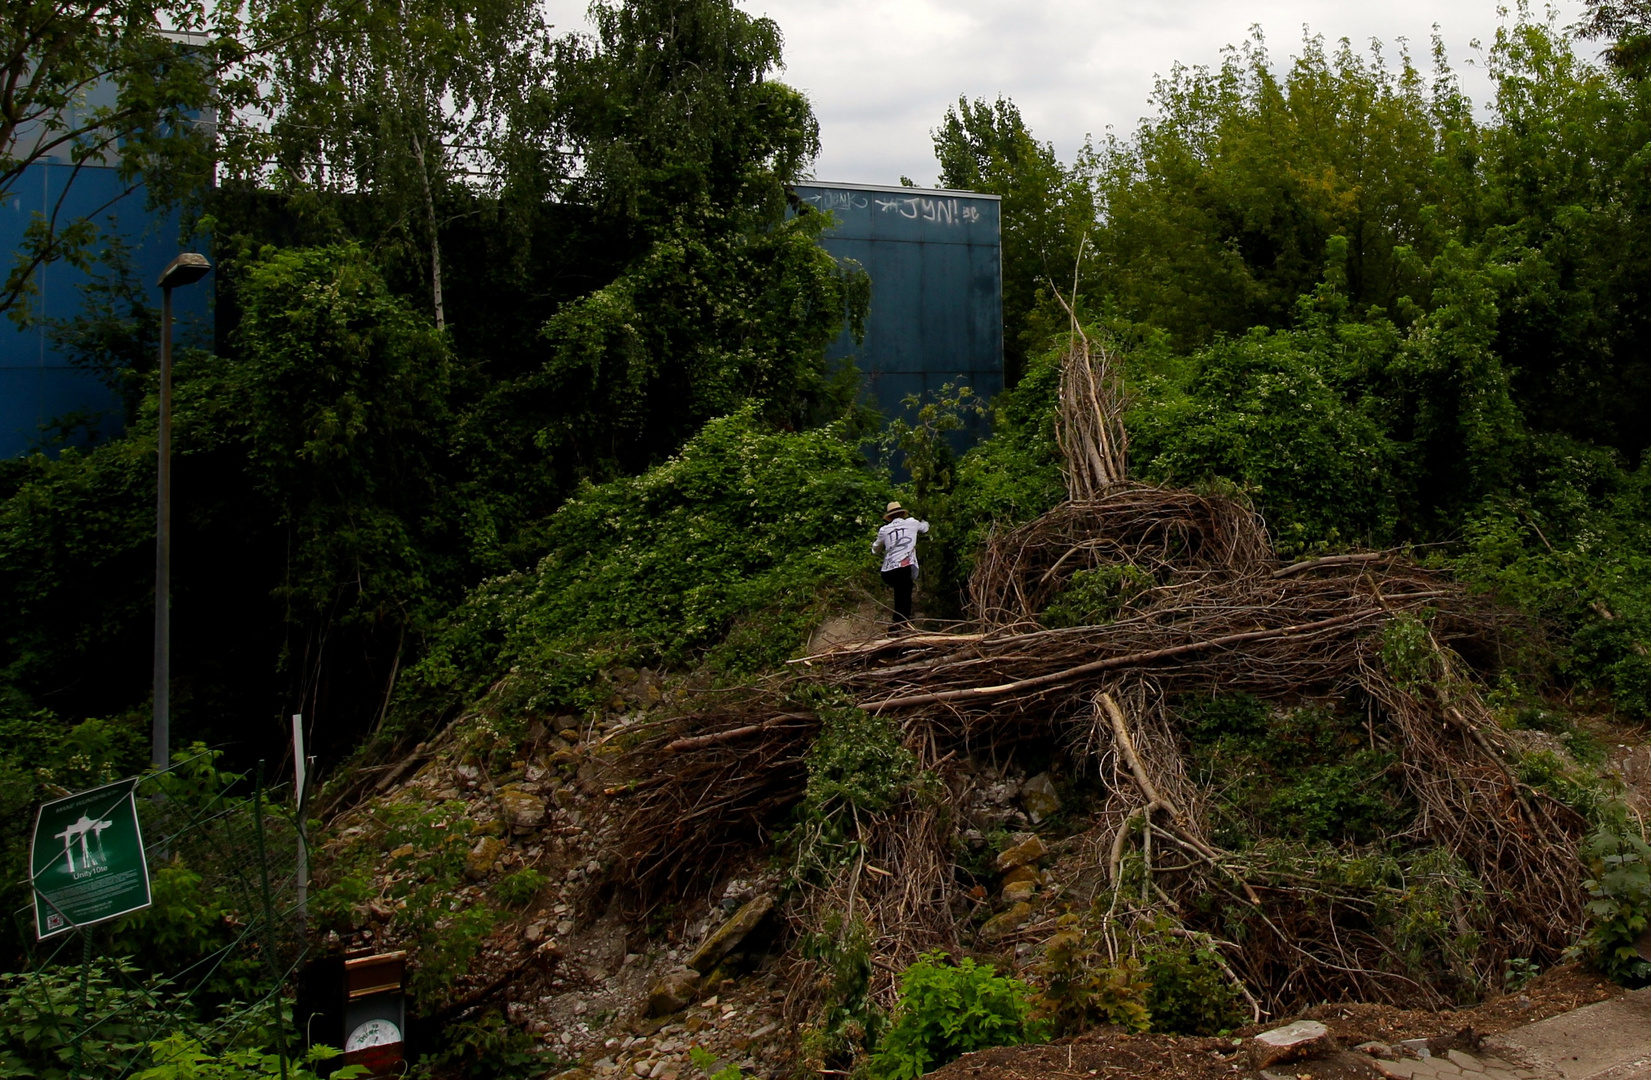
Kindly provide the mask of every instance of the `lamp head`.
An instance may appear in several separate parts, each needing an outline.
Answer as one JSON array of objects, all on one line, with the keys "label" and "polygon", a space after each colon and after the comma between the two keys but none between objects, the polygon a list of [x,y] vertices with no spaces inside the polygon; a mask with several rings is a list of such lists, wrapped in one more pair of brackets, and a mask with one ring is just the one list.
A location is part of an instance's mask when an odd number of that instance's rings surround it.
[{"label": "lamp head", "polygon": [[192,252],[184,252],[173,259],[163,271],[157,283],[158,287],[166,289],[193,283],[205,276],[211,269],[210,263],[203,255]]}]

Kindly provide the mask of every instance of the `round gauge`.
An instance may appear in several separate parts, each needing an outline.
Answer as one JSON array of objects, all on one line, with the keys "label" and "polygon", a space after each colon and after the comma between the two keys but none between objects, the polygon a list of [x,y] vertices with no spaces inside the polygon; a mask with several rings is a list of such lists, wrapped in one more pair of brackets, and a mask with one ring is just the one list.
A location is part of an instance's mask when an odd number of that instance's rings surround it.
[{"label": "round gauge", "polygon": [[361,1024],[351,1033],[346,1041],[344,1049],[346,1053],[369,1048],[402,1042],[402,1035],[396,1024],[388,1020],[374,1019]]}]

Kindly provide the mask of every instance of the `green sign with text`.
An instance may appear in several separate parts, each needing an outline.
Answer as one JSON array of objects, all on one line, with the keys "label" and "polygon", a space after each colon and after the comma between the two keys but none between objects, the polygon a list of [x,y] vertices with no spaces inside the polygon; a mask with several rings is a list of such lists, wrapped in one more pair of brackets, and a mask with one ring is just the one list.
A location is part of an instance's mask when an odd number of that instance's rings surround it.
[{"label": "green sign with text", "polygon": [[30,845],[37,934],[42,939],[150,906],[150,883],[134,796],[135,780],[130,779],[41,804]]}]

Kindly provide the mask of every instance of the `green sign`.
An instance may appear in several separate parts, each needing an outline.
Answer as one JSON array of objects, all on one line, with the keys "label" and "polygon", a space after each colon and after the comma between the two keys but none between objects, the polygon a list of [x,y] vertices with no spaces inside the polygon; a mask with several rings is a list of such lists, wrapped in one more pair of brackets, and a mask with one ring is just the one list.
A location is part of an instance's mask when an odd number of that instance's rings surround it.
[{"label": "green sign", "polygon": [[31,863],[38,937],[42,939],[150,906],[150,883],[134,796],[135,780],[130,779],[42,804],[37,815],[31,847]]}]

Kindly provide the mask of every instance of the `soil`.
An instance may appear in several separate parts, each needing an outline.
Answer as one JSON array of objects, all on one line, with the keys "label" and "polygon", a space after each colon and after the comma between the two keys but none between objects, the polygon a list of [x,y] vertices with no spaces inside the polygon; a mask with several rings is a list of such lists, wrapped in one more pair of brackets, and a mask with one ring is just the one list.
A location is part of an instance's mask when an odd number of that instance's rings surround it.
[{"label": "soil", "polygon": [[[1316,1019],[1326,1024],[1339,1045],[1350,1048],[1371,1041],[1391,1044],[1406,1039],[1427,1039],[1433,1049],[1472,1048],[1481,1038],[1622,994],[1623,989],[1570,963],[1543,974],[1518,993],[1500,997],[1473,1008],[1440,1012],[1400,1009],[1389,1006],[1357,1003],[1320,1005],[1296,1017],[1286,1017],[1243,1028],[1222,1039],[1112,1033],[1092,1033],[1042,1046],[999,1048],[969,1054],[931,1074],[932,1080],[1085,1080],[1108,1077],[1130,1077],[1145,1080],[1231,1080],[1258,1077],[1243,1048],[1244,1038],[1297,1019]],[[1344,1053],[1329,1058],[1275,1067],[1275,1073],[1313,1080],[1364,1080],[1376,1074],[1354,1053]]]}]

